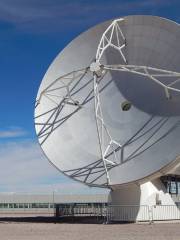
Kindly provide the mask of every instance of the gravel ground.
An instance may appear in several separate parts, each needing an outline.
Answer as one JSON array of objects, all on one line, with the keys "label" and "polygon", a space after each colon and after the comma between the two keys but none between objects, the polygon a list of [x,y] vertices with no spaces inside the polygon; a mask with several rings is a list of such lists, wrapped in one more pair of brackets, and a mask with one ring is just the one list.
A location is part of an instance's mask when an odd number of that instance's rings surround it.
[{"label": "gravel ground", "polygon": [[3,240],[57,240],[55,239],[62,240],[120,240],[180,240],[180,223],[159,223],[148,225],[150,224],[112,224],[108,225],[98,224],[68,224],[60,223],[62,224],[44,223],[13,223],[0,222],[0,239]]}]

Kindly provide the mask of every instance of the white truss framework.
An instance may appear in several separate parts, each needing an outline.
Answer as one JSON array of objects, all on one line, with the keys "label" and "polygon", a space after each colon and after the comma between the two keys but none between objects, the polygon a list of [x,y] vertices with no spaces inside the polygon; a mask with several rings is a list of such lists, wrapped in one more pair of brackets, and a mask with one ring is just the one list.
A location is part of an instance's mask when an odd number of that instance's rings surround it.
[{"label": "white truss framework", "polygon": [[[118,159],[117,155],[117,151],[122,148],[122,145],[117,142],[114,140],[112,138],[104,121],[103,116],[100,100],[99,89],[99,81],[96,75],[94,73],[94,93],[95,113],[96,121],[98,136],[99,144],[101,155],[105,170],[107,179],[107,183],[110,184],[110,179],[108,171],[107,164],[114,166],[120,163],[120,159]],[[113,153],[113,161],[108,159]]]},{"label": "white truss framework", "polygon": [[[87,184],[96,185],[96,180],[100,179],[102,176],[106,175],[106,181],[101,185],[104,186],[111,185],[111,180],[109,174],[109,170],[126,161],[122,156],[124,148],[126,144],[123,145],[114,139],[113,138],[104,119],[100,96],[101,90],[100,85],[103,80],[104,75],[103,72],[110,71],[114,71],[125,72],[144,76],[162,87],[165,92],[166,97],[170,100],[172,92],[180,93],[180,89],[176,86],[180,83],[180,73],[163,69],[156,68],[145,66],[128,65],[126,57],[123,50],[126,46],[126,39],[119,25],[125,20],[121,18],[120,19],[114,20],[103,33],[98,46],[96,56],[96,60],[91,66],[84,69],[74,71],[58,78],[42,91],[36,103],[36,109],[44,96],[48,100],[55,105],[46,112],[35,117],[35,125],[37,125],[39,129],[37,134],[41,145],[44,143],[53,131],[59,127],[74,114],[82,108],[86,104],[87,100],[92,99],[92,95],[94,91],[95,116],[100,150],[101,155],[100,159],[88,165],[75,169],[65,171],[63,172],[72,177],[82,181]],[[116,49],[120,54],[120,61],[125,63],[124,64],[112,65],[102,65],[101,62],[104,52],[110,47]],[[80,91],[83,87],[78,90],[78,84],[90,71],[92,74],[92,81],[90,79],[87,84],[86,82],[84,88],[92,82],[93,84],[92,90],[80,103],[76,98],[76,92]],[[74,108],[71,113],[66,116],[61,116],[63,108],[67,105],[72,105]],[[152,128],[160,126],[161,122],[155,124]],[[128,157],[130,158],[134,154],[136,154],[138,150],[136,151]],[[65,94],[58,94],[62,91]],[[43,121],[41,121],[41,117],[43,117]],[[130,142],[133,141],[133,136]]]},{"label": "white truss framework", "polygon": [[[40,103],[42,97],[44,96],[48,98],[56,104],[58,105],[59,103],[59,99],[63,100],[64,103],[69,104],[79,105],[79,103],[73,99],[70,93],[70,87],[73,82],[77,79],[81,78],[87,71],[87,69],[83,69],[75,71],[74,71],[60,77],[56,79],[47,87],[42,91],[39,98],[36,102],[36,104]],[[65,89],[66,91],[65,95],[61,96],[54,93],[56,91],[61,89]],[[57,97],[58,102],[53,99],[55,97]]]},{"label": "white truss framework", "polygon": [[[97,51],[96,56],[96,63],[100,66],[102,70],[109,71],[115,71],[128,72],[139,75],[148,77],[151,80],[162,87],[164,89],[167,99],[170,99],[171,97],[170,91],[179,92],[180,94],[180,89],[175,87],[180,81],[180,73],[163,69],[156,68],[145,66],[127,65],[128,62],[126,57],[122,51],[126,46],[126,39],[121,29],[120,24],[125,20],[121,18],[122,19],[117,19],[112,22],[102,35]],[[122,155],[123,154],[119,155],[119,159],[117,159],[117,151],[123,151],[124,146],[119,143],[112,138],[109,132],[108,127],[104,120],[101,105],[99,87],[100,81],[98,81],[97,74],[95,74],[94,79],[94,86],[95,108],[95,112],[97,127],[100,149],[104,166],[106,171],[107,181],[110,185],[110,181],[111,182],[108,170],[106,167],[107,164],[116,165],[121,164],[124,160]],[[122,58],[125,64],[111,65],[105,65],[101,64],[101,60],[105,52],[110,46],[120,53],[120,61]],[[106,155],[109,149],[113,143],[116,147],[111,151],[111,156],[113,153],[114,160],[109,161],[107,155]],[[104,145],[108,138],[108,143],[105,147]],[[167,84],[167,78],[170,79]]]},{"label": "white truss framework", "polygon": [[[76,99],[75,92],[78,91],[78,84],[87,73],[87,69],[83,69],[75,71],[74,71],[67,74],[58,78],[55,80],[41,92],[41,93],[35,104],[35,108],[39,108],[38,107],[41,102],[42,98],[46,98],[47,100],[51,102],[52,107],[48,111],[41,114],[35,117],[35,125],[38,126],[38,130],[37,134],[41,145],[44,143],[54,130],[55,130],[62,124],[70,117],[81,108],[84,103],[85,102],[80,102]],[[62,110],[67,106],[65,105],[69,105],[73,106],[71,111],[68,115],[64,115],[62,114]],[[85,101],[86,99],[83,100]]]},{"label": "white truss framework", "polygon": [[120,19],[114,20],[110,25],[105,31],[102,36],[99,44],[98,47],[96,55],[96,61],[99,63],[106,49],[110,48],[111,47],[118,51],[120,54],[125,64],[127,62],[126,58],[122,50],[125,48],[126,43],[124,35],[119,25],[124,19],[122,18]]},{"label": "white truss framework", "polygon": [[[148,78],[156,83],[161,86],[164,90],[167,98],[170,99],[171,95],[170,96],[170,91],[179,92],[180,94],[180,89],[175,87],[177,85],[176,84],[180,83],[180,73],[172,71],[156,68],[145,66],[127,65],[123,65],[119,64],[121,65],[105,65],[103,69],[115,71],[128,72],[144,76],[147,76]],[[169,83],[164,83],[166,82],[162,80],[167,80],[165,79],[169,78]]]}]

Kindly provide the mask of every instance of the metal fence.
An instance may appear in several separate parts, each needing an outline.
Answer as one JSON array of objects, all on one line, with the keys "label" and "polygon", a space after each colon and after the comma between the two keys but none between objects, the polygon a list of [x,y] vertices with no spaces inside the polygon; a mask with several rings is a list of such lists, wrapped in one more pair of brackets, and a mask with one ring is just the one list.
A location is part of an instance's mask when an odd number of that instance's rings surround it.
[{"label": "metal fence", "polygon": [[76,204],[68,205],[70,204],[64,205],[66,204],[62,205],[57,205],[56,208],[56,216],[58,217],[69,216],[100,216],[104,218],[106,222],[111,222],[115,221],[126,222],[143,221],[147,221],[151,222],[159,220],[180,220],[180,207],[178,208],[177,206],[173,205],[153,205],[155,206],[141,205],[101,205],[95,206],[87,204],[88,205]]},{"label": "metal fence", "polygon": [[140,206],[135,206],[129,205],[125,206],[121,205],[111,205],[107,207],[107,222],[120,221],[130,222],[139,221],[147,221],[151,222],[161,220],[180,220],[180,206],[170,205],[162,205],[146,206],[148,205]]},{"label": "metal fence", "polygon": [[56,217],[73,216],[85,216],[89,217],[94,216],[103,218],[105,222],[121,221],[122,222],[147,221],[151,222],[161,220],[180,220],[180,203],[176,205],[156,205],[152,206],[144,205],[108,205],[105,203],[94,204],[91,203],[87,204],[56,204],[56,210],[52,204],[39,204],[41,205],[33,204],[21,204],[12,206],[9,204],[5,204],[0,206],[0,216],[17,215],[25,216],[30,214],[40,216],[51,216],[55,215]]},{"label": "metal fence", "polygon": [[155,206],[152,206],[152,213],[153,219],[154,221],[159,220],[180,220],[180,211],[178,207],[173,205],[159,205]]},{"label": "metal fence", "polygon": [[133,205],[135,206],[123,205],[109,205],[107,209],[107,222],[116,221],[137,221],[150,221],[150,217],[149,208],[148,206],[141,206]]},{"label": "metal fence", "polygon": [[104,204],[93,205],[89,204],[56,204],[56,217],[69,216],[99,216],[106,217],[107,213],[107,206]]}]

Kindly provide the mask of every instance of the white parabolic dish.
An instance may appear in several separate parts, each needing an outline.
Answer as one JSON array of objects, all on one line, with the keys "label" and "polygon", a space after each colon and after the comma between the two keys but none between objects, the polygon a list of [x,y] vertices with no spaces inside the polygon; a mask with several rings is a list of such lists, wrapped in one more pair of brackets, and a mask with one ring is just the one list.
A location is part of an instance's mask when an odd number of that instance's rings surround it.
[{"label": "white parabolic dish", "polygon": [[52,164],[65,174],[86,184],[101,186],[113,186],[149,178],[160,171],[164,174],[165,168],[174,162],[180,153],[180,46],[180,29],[179,24],[163,18],[152,16],[129,16],[100,24],[83,33],[71,42],[55,59],[44,76],[38,92],[35,110],[35,126],[39,142],[46,156]]}]

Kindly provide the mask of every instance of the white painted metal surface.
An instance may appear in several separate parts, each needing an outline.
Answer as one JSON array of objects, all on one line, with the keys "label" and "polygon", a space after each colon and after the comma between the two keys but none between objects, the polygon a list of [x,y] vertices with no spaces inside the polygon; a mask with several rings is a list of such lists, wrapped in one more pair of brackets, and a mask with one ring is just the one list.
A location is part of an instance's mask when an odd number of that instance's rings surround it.
[{"label": "white painted metal surface", "polygon": [[[75,39],[58,55],[49,68],[42,81],[37,97],[35,109],[35,126],[39,142],[45,154],[52,164],[66,175],[85,184],[93,186],[106,187],[113,189],[117,194],[112,194],[112,204],[118,203],[126,206],[126,201],[131,201],[131,197],[123,190],[123,195],[117,195],[122,186],[132,186],[132,203],[133,208],[118,209],[120,217],[125,218],[128,211],[127,219],[135,217],[136,206],[142,206],[138,212],[136,218],[147,218],[146,204],[150,207],[160,202],[164,205],[174,205],[170,195],[166,194],[162,185],[154,185],[149,182],[170,172],[178,171],[180,149],[180,64],[180,28],[179,24],[163,18],[152,16],[128,16],[100,24],[90,29]],[[129,103],[130,107],[123,109],[124,103]],[[115,219],[117,212],[112,209]],[[146,187],[142,184],[147,181]]]},{"label": "white painted metal surface", "polygon": [[[50,67],[44,77],[38,93],[35,112],[35,125],[40,145],[51,163],[65,174],[88,185],[105,187],[123,184],[153,177],[154,173],[166,174],[164,168],[173,162],[179,155],[180,117],[180,69],[179,65],[180,57],[179,53],[180,47],[180,29],[178,24],[163,18],[151,16],[128,16],[98,25],[79,36],[72,42],[59,54]],[[121,106],[126,100],[132,105],[129,111],[122,111]]]}]

